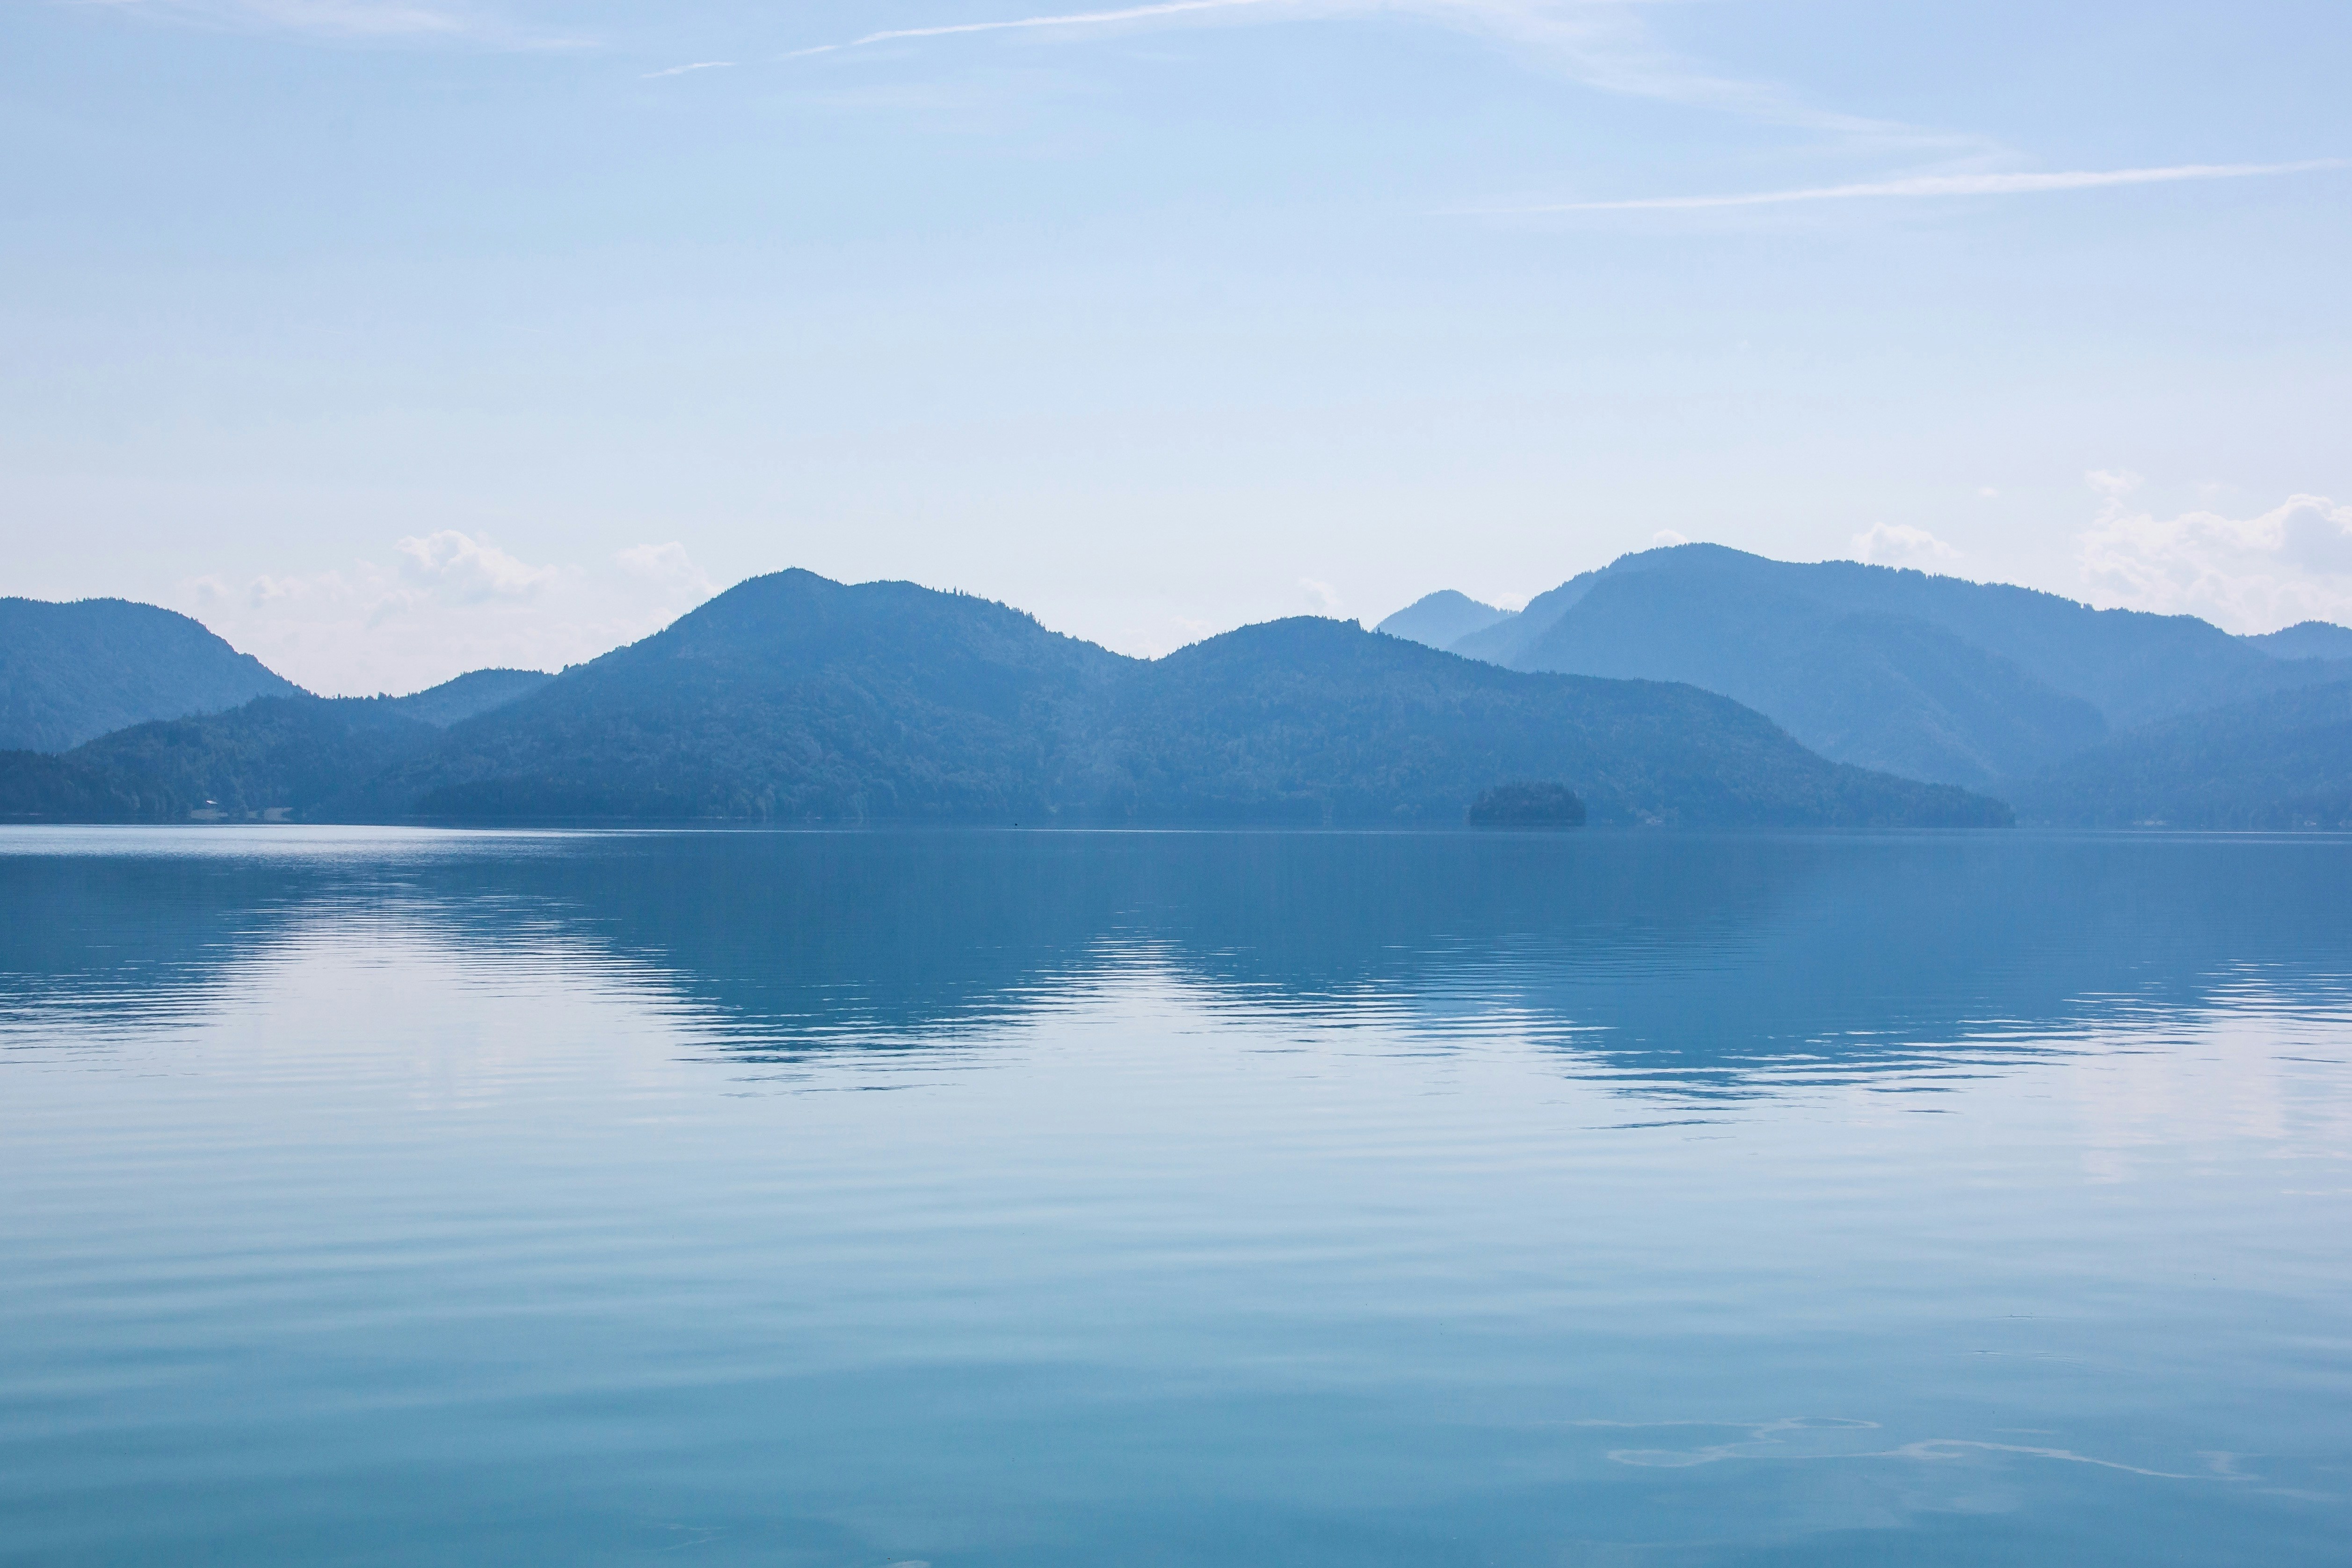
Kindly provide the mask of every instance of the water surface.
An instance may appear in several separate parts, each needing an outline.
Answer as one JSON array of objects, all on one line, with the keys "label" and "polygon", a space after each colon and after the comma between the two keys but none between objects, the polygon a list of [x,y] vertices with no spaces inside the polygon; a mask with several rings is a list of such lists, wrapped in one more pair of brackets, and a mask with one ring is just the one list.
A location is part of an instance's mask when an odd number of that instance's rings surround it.
[{"label": "water surface", "polygon": [[289,829],[0,829],[0,1562],[52,1563],[732,1563],[789,1565],[2342,1563],[2352,1521],[2352,842],[2325,838],[899,833],[444,834]]}]

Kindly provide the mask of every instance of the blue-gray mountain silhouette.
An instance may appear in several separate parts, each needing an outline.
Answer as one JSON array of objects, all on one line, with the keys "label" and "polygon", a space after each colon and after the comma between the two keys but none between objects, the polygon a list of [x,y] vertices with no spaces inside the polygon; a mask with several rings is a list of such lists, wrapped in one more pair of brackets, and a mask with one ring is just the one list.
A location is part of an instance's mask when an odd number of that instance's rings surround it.
[{"label": "blue-gray mountain silhouette", "polygon": [[2352,829],[2352,680],[2280,692],[2144,726],[2067,759],[2038,776],[2005,785],[2009,797],[2030,820],[2102,826],[2158,826],[2207,829]]},{"label": "blue-gray mountain silhouette", "polygon": [[1685,688],[1526,676],[1495,669],[1337,622],[1303,618],[1244,628],[1153,661],[1134,660],[1043,628],[1030,616],[991,602],[891,582],[848,586],[796,570],[744,583],[655,637],[568,672],[537,694],[454,729],[444,744],[372,786],[372,811],[479,817],[557,815],[821,820],[1094,822],[1456,822],[1477,792],[1507,777],[1569,779],[1601,819],[1744,822],[1999,821],[2000,808],[1955,791],[1932,792],[1825,763],[1737,704]]},{"label": "blue-gray mountain silhouette", "polygon": [[385,699],[399,715],[443,728],[517,700],[544,686],[553,677],[543,671],[499,668],[488,668],[464,673],[438,685],[404,697]]},{"label": "blue-gray mountain silhouette", "polygon": [[1583,797],[1595,821],[1781,825],[1988,825],[2009,820],[1997,801],[1828,763],[1737,702],[1683,685],[1511,672],[1337,622],[1304,618],[1244,628],[1145,662],[1046,629],[1011,607],[897,582],[847,586],[795,570],[743,583],[657,635],[567,671],[519,699],[437,731],[402,712],[399,700],[259,702],[235,713],[115,735],[54,762],[145,813],[196,809],[350,819],[579,817],[830,822],[1457,824],[1480,792],[1514,778],[1559,780]]},{"label": "blue-gray mountain silhouette", "polygon": [[319,816],[358,784],[431,748],[446,724],[489,710],[544,685],[551,677],[538,671],[486,668],[402,698],[321,699],[305,692],[260,698],[226,712],[131,725],[56,756],[26,751],[0,752],[0,820],[146,821],[151,820],[298,820]]},{"label": "blue-gray mountain silhouette", "polygon": [[1481,631],[1514,618],[1515,613],[1481,603],[1454,590],[1442,590],[1426,595],[1380,622],[1375,630],[1442,649],[1472,633]]},{"label": "blue-gray mountain silhouette", "polygon": [[160,607],[110,598],[59,603],[0,597],[0,748],[59,752],[99,736],[143,721],[227,710],[261,696],[292,695],[299,689],[189,617]]},{"label": "blue-gray mountain silhouette", "polygon": [[2035,774],[2127,729],[2273,691],[2352,676],[2352,666],[2278,658],[2197,618],[2096,610],[2051,594],[1846,562],[1785,563],[1713,545],[1692,544],[1633,554],[1538,596],[1517,616],[1456,639],[1453,650],[1521,669],[1681,680],[1730,696],[1768,715],[1823,756],[1909,776],[1997,790],[2001,780]]},{"label": "blue-gray mountain silhouette", "polygon": [[2352,627],[2315,620],[2306,620],[2272,633],[2243,637],[2241,640],[2273,657],[2292,659],[2352,659]]}]

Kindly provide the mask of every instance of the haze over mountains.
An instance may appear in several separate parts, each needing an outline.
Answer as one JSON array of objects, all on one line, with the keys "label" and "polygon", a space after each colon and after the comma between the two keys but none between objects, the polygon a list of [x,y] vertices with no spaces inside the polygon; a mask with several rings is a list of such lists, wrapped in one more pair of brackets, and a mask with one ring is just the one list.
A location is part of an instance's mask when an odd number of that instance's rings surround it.
[{"label": "haze over mountains", "polygon": [[657,633],[439,731],[391,700],[267,699],[224,714],[136,726],[54,758],[16,754],[0,783],[12,814],[181,820],[190,812],[316,819],[548,819],[1101,823],[1459,824],[1473,800],[1496,784],[1524,779],[1567,784],[1600,823],[1977,826],[2007,821],[2007,808],[1979,795],[1827,763],[1738,703],[1687,687],[1506,671],[1340,623],[1306,618],[1244,628],[1149,662],[1055,634],[1005,605],[893,582],[847,586],[795,570],[746,582]]},{"label": "haze over mountains", "polygon": [[183,616],[110,600],[60,606],[7,600],[0,618],[0,703],[19,749],[0,752],[0,816],[22,820],[743,820],[773,822],[1454,824],[1498,785],[1571,789],[1594,823],[1751,826],[1983,826],[2009,820],[2226,827],[2352,826],[2352,660],[2332,657],[2352,631],[2315,622],[2261,638],[2232,637],[2197,619],[2096,611],[2051,595],[1847,563],[1795,564],[1694,544],[1631,555],[1507,612],[1449,592],[1431,595],[1367,633],[1352,624],[1305,617],[1242,628],[1149,661],[1055,634],[1005,605],[896,582],[845,585],[797,570],[744,582],[653,637],[562,673],[479,670],[407,698],[322,700],[301,692]]},{"label": "haze over mountains", "polygon": [[[2352,642],[2352,631],[2313,622],[2261,638],[2232,637],[2197,618],[2096,610],[2050,594],[1847,562],[1783,563],[1713,545],[1689,544],[1641,552],[1578,577],[1443,645],[1454,652],[1515,668],[1687,681],[1754,707],[1824,756],[1902,775],[1957,784],[2017,802],[2030,819],[2232,826],[2335,823],[2326,792],[2352,768],[2352,752],[2336,753],[2305,732],[2315,709],[2284,700],[2284,693],[2352,681],[2352,660],[2328,655]],[[2158,768],[2124,741],[2149,726],[2170,721],[2184,739],[2224,709],[2236,743],[2276,732],[2282,755],[2303,759],[2275,777],[2241,772],[2225,790],[2216,754],[2179,740]],[[1381,625],[1402,636],[1429,622],[1409,609]],[[2103,767],[2125,772],[2098,783]]]},{"label": "haze over mountains", "polygon": [[2352,628],[2319,621],[2307,620],[2273,633],[2252,636],[2240,639],[2274,657],[2294,659],[2352,659]]}]

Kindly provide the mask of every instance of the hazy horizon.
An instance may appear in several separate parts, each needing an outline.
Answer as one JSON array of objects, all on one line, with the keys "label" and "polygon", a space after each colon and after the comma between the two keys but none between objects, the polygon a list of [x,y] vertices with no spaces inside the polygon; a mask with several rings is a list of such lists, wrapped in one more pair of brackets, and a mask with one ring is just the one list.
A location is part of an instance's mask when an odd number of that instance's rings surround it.
[{"label": "hazy horizon", "polygon": [[292,679],[323,691],[415,689],[483,664],[558,667],[650,632],[725,584],[793,563],[846,581],[899,577],[983,594],[1120,651],[1152,655],[1240,624],[1307,611],[1373,621],[1438,587],[1508,604],[1665,537],[1713,541],[1786,560],[1869,559],[2262,630],[2352,616],[2352,456],[2340,437],[2352,316],[2336,276],[2352,233],[2352,115],[2336,88],[2352,24],[2338,7],[1987,7],[1922,16],[1857,5],[1217,1],[1091,10],[940,0],[875,6],[553,6],[527,0],[113,0],[13,6],[0,19],[7,76],[0,500],[15,545],[0,592],[52,599],[115,595],[185,610]]},{"label": "hazy horizon", "polygon": [[[657,634],[704,603],[758,577],[772,575],[799,568],[777,567],[764,572],[754,573],[738,582],[718,586],[677,612],[642,630],[630,632],[608,647],[589,650],[574,659],[545,665],[509,665],[498,668],[535,669],[552,674],[579,664],[588,662],[606,653]],[[285,670],[271,667],[275,673],[282,675],[319,695],[333,697],[363,697],[383,695],[403,696],[423,691],[461,675],[493,667],[470,664],[465,668],[411,685],[367,685],[362,682],[347,689],[331,690],[310,685]],[[1221,626],[1202,631],[1168,647],[1141,652],[1127,649],[1111,649],[1135,658],[1155,659],[1195,644],[1248,626],[1286,617],[1281,615],[1273,615],[1253,621],[1241,622],[1233,626]],[[1391,615],[1409,606],[1410,602],[1380,614],[1349,615],[1334,611],[1327,617],[1360,626],[1367,629],[1375,629]],[[1487,602],[1490,607],[1507,608],[1515,615],[1534,594],[1521,594],[1505,596],[1500,603]],[[1083,636],[1052,625],[1023,605],[1006,601],[998,601],[1015,610],[1029,614],[1049,631],[1075,637]],[[252,653],[252,649],[242,646],[210,624],[200,612],[184,611],[227,641],[240,652]],[[872,582],[913,582],[917,586],[940,592],[957,592],[911,578],[868,579]],[[1318,609],[1293,610],[1289,615],[1321,616],[1327,613]],[[363,640],[363,628],[345,628],[357,640]],[[1948,575],[1966,581],[1977,581],[1959,574],[1942,574],[1930,572],[1929,575]],[[96,599],[122,597],[115,595],[92,595],[84,597]],[[1675,542],[1713,542],[1676,541]],[[1914,567],[1895,569],[1924,570]],[[1431,595],[1441,591],[1433,588]]]}]

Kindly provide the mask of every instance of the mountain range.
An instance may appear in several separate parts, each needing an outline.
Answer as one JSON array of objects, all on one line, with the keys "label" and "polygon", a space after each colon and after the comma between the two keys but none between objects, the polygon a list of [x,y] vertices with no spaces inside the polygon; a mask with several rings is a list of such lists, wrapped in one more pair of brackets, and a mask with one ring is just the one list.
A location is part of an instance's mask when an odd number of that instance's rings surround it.
[{"label": "mountain range", "polygon": [[1529,781],[1573,791],[1594,822],[1790,826],[1983,826],[2008,821],[2008,808],[1979,795],[1826,762],[1738,702],[1684,685],[1509,671],[1334,621],[1301,618],[1242,628],[1155,660],[1132,659],[1048,629],[1007,605],[895,582],[846,585],[794,570],[742,583],[659,633],[438,727],[420,699],[263,698],[225,713],[139,724],[53,757],[20,752],[0,763],[0,809],[17,816],[183,820],[190,815],[307,820],[728,819],[772,822],[1459,824],[1474,800],[1498,784]]},{"label": "mountain range", "polygon": [[41,820],[740,820],[770,822],[1432,824],[1463,822],[1474,801],[1543,796],[1549,820],[1733,826],[1969,826],[2011,820],[2090,825],[2286,828],[2352,825],[2352,630],[2313,621],[2261,637],[2233,637],[2196,618],[2095,610],[2053,595],[1851,563],[1789,563],[1703,544],[1633,554],[1507,611],[1450,591],[1429,595],[1370,631],[1309,616],[1244,627],[1148,661],[1054,633],[1008,605],[902,583],[838,584],[800,570],[745,581],[652,637],[561,673],[480,669],[406,698],[321,699],[301,691],[183,616],[120,601],[0,601],[0,710],[15,749],[0,750],[0,817]]},{"label": "mountain range", "polygon": [[[2242,710],[2228,732],[2239,738],[2300,722],[2288,694],[2352,680],[2352,630],[2313,622],[2263,637],[2234,637],[2198,618],[2091,608],[2052,594],[1848,562],[1783,563],[1714,545],[1689,544],[1641,552],[1578,577],[1442,645],[1455,653],[1518,669],[1684,681],[1738,699],[1832,760],[1983,791],[2017,803],[2028,820],[2082,821],[2098,799],[2097,819],[2210,826],[2300,811],[2254,773],[2231,773],[2230,805],[2198,789],[2152,793],[2158,776],[2133,748],[2152,725],[2177,735],[2200,733],[2208,714]],[[1434,622],[1408,609],[1381,626],[1401,636]],[[2176,746],[2161,753],[2188,769],[2197,752]],[[1452,623],[1467,624],[1467,615],[1449,598],[1439,603]],[[2094,781],[2104,768],[2126,770],[2105,784]],[[2352,751],[2329,763],[2352,770]]]}]

